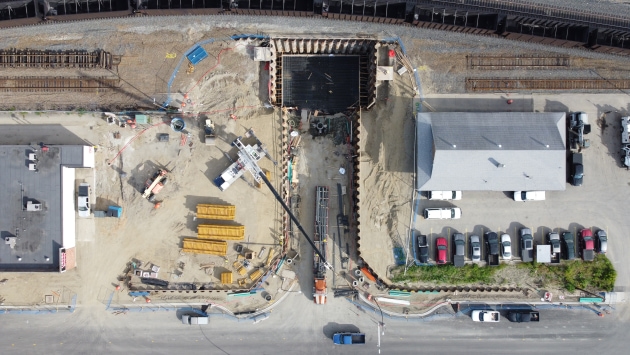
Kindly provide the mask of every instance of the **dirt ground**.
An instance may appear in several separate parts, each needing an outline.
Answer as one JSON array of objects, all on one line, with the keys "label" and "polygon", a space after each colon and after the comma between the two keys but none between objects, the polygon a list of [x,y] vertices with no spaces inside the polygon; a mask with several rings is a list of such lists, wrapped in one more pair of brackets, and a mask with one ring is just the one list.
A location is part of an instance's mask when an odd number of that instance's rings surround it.
[{"label": "dirt ground", "polygon": [[[33,135],[45,142],[61,144],[82,141],[97,146],[95,177],[93,183],[93,209],[102,210],[112,203],[123,207],[122,219],[90,217],[86,220],[78,220],[77,239],[78,268],[63,274],[28,274],[2,273],[0,277],[9,279],[2,289],[5,305],[41,303],[45,294],[58,293],[57,302],[69,302],[69,294],[80,293],[79,304],[105,301],[132,259],[143,261],[142,270],[153,264],[161,267],[157,277],[174,283],[196,283],[215,288],[226,288],[219,285],[220,273],[233,270],[232,264],[236,259],[235,243],[257,253],[266,248],[263,258],[254,258],[248,274],[265,262],[270,249],[279,252],[280,214],[273,195],[267,187],[257,188],[249,172],[223,193],[211,181],[231,164],[226,155],[236,160],[236,150],[230,142],[252,128],[276,161],[280,142],[280,115],[273,110],[263,108],[259,93],[259,65],[249,58],[245,44],[226,53],[219,67],[203,76],[215,63],[208,63],[207,68],[200,68],[197,77],[185,76],[173,85],[176,92],[189,92],[195,105],[186,109],[204,112],[187,112],[182,115],[149,114],[152,125],[122,128],[115,124],[110,125],[98,114],[74,114],[22,113],[6,119],[7,123],[60,123],[64,131],[45,134],[40,131],[24,134],[25,143],[30,142]],[[197,225],[203,223],[245,225],[245,241],[228,242],[228,258],[199,254],[185,254],[180,251],[182,238],[196,238]],[[200,203],[236,205],[236,219],[232,222],[212,221],[195,219],[196,207]],[[162,202],[159,209],[141,196],[144,182],[161,167],[169,170],[168,182],[156,200]],[[213,119],[217,129],[217,146],[205,146],[202,125],[206,118]],[[175,116],[184,118],[189,136],[174,132],[166,122]],[[271,172],[272,183],[278,185],[281,172],[268,158],[258,162],[262,168]],[[157,135],[163,133],[170,134],[170,142],[158,142]],[[225,43],[207,46],[208,51],[220,51]],[[199,269],[201,264],[214,264],[213,268]],[[122,291],[113,302],[124,301]],[[234,282],[240,276],[233,271]],[[125,147],[124,151],[116,158],[116,154]],[[70,131],[76,138],[71,142]],[[117,131],[121,138],[114,138]],[[230,113],[237,116],[231,120]],[[245,144],[253,141],[244,139]]]}]

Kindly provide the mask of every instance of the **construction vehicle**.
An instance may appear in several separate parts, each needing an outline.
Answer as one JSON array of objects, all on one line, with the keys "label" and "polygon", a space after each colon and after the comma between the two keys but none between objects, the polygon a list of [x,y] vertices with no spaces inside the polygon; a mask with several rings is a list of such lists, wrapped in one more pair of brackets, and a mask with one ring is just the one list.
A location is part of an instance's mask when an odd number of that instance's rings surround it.
[{"label": "construction vehicle", "polygon": [[159,169],[154,175],[145,182],[145,189],[143,193],[142,197],[147,199],[150,201],[154,201],[156,196],[163,188],[167,181],[167,170],[163,169]]},{"label": "construction vehicle", "polygon": [[622,155],[622,163],[627,169],[630,168],[630,116],[622,117],[621,119],[622,133],[621,131]]},{"label": "construction vehicle", "polygon": [[569,127],[569,133],[573,135],[570,139],[572,149],[577,149],[588,148],[591,142],[583,137],[591,132],[591,126],[588,122],[588,115],[583,112],[575,112],[570,114]]},{"label": "construction vehicle", "polygon": [[215,126],[211,119],[206,119],[205,124],[204,130],[205,136],[205,144],[213,146],[217,144],[215,144],[216,135]]},{"label": "construction vehicle", "polygon": [[[316,246],[325,257],[326,246],[328,234],[328,204],[329,188],[325,186],[316,186],[316,193],[315,220],[315,227],[314,242]],[[326,268],[317,252],[314,252],[314,262],[313,266],[314,274],[314,280],[313,295],[315,304],[325,304],[327,300]]]},{"label": "construction vehicle", "polygon": [[[247,138],[253,137],[257,142],[254,146],[250,145],[244,145],[239,137],[232,143],[238,150],[239,159],[235,162],[215,180],[215,184],[223,191],[232,184],[238,177],[242,176],[246,169],[250,172],[257,183],[264,182],[271,191],[276,199],[281,205],[298,229],[309,243],[314,250],[315,258],[315,282],[314,299],[315,303],[322,304],[326,303],[326,295],[327,291],[325,275],[325,269],[332,269],[332,265],[327,262],[325,256],[325,246],[328,230],[328,188],[318,189],[318,193],[321,191],[326,193],[317,203],[325,203],[325,214],[316,215],[316,233],[319,233],[317,244],[310,238],[298,220],[268,179],[266,175],[257,163],[263,156],[267,156],[277,166],[277,162],[273,161],[263,145],[254,134],[253,130],[249,130],[246,135]],[[266,263],[269,263],[272,257],[272,251],[271,249]]]}]

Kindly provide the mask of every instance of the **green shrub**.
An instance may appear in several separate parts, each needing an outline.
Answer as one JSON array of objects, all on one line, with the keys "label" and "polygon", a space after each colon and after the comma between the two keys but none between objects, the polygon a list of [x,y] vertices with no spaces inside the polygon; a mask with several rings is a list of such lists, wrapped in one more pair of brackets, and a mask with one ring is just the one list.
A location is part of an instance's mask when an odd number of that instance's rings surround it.
[{"label": "green shrub", "polygon": [[414,282],[418,281],[425,282],[431,282],[456,285],[461,284],[490,283],[494,282],[494,276],[497,271],[503,268],[503,264],[496,267],[480,267],[475,264],[468,264],[463,267],[456,267],[452,265],[436,266],[413,266],[408,269],[406,274],[404,274],[404,268],[399,268],[395,271],[395,275],[392,280],[395,283]]}]

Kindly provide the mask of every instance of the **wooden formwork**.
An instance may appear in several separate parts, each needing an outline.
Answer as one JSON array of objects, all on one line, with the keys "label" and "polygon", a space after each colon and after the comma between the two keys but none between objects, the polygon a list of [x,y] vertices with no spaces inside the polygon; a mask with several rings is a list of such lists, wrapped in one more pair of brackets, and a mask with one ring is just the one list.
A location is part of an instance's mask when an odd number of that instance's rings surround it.
[{"label": "wooden formwork", "polygon": [[197,210],[197,218],[205,219],[226,220],[234,220],[235,216],[235,205],[222,205],[202,204],[198,204],[196,208]]},{"label": "wooden formwork", "polygon": [[223,256],[227,255],[227,241],[209,240],[204,240],[189,238],[185,238],[183,241],[183,246],[182,250],[185,252],[200,254],[207,254]]}]

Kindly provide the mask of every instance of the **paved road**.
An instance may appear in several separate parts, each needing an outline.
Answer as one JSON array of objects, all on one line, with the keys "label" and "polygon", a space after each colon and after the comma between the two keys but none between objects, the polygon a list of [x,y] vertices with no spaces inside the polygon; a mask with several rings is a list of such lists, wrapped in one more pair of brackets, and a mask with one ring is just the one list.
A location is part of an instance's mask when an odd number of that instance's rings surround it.
[{"label": "paved road", "polygon": [[[2,315],[0,319],[0,354],[94,353],[170,354],[181,353],[184,348],[187,353],[222,354],[316,354],[377,353],[377,322],[381,319],[374,313],[362,311],[343,299],[334,299],[326,306],[314,306],[304,295],[295,293],[272,312],[272,317],[256,325],[249,321],[238,322],[222,317],[213,318],[208,326],[183,326],[174,312],[134,313],[115,315],[105,312],[103,308],[82,308],[72,314],[50,315]],[[386,327],[382,342],[382,354],[436,353],[463,354],[479,354],[498,353],[507,348],[510,354],[593,353],[603,354],[622,353],[630,343],[627,335],[628,323],[622,319],[628,313],[619,309],[614,313],[601,319],[589,311],[541,311],[542,323],[527,325],[510,323],[504,320],[497,324],[475,324],[467,317],[439,319],[429,322],[391,320],[385,319]],[[367,334],[367,345],[363,347],[341,347],[332,345],[330,337],[334,331],[349,329],[359,329]]]}]

